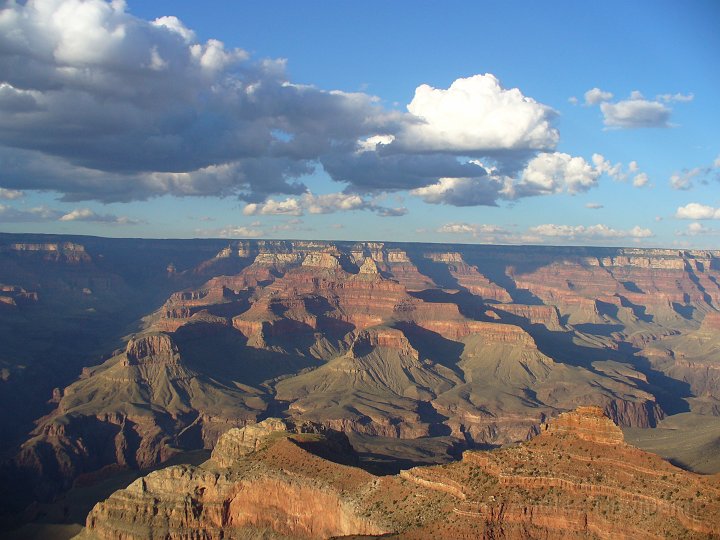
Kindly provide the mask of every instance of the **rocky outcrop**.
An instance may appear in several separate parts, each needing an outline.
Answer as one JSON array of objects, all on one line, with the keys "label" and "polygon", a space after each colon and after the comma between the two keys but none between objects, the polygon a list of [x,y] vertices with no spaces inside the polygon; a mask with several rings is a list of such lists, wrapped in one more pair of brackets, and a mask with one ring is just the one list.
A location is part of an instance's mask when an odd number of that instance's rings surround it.
[{"label": "rocky outcrop", "polygon": [[625,440],[622,431],[599,407],[579,407],[572,411],[561,414],[549,423],[544,425],[542,430],[550,435],[559,436],[571,436],[579,439],[601,444],[617,445]]},{"label": "rocky outcrop", "polygon": [[14,243],[7,245],[0,245],[0,252],[11,252],[41,257],[44,261],[59,262],[73,264],[88,263],[92,261],[91,257],[87,253],[83,245],[72,242],[65,242],[61,243]]},{"label": "rocky outcrop", "polygon": [[[360,470],[326,461],[302,448],[307,436],[272,428],[249,437],[250,444],[238,443],[221,464],[214,458],[199,467],[176,466],[149,474],[95,506],[88,516],[82,538],[168,539],[246,537],[263,531],[264,537],[325,538],[332,536],[415,538],[528,538],[596,538],[613,539],[707,538],[720,535],[720,483],[717,478],[695,475],[676,468],[653,455],[631,447],[617,437],[618,428],[595,407],[582,407],[549,423],[548,428],[528,443],[491,451],[466,451],[461,461],[439,466],[414,467],[394,476],[375,477]],[[317,445],[323,445],[324,436],[310,435]],[[601,436],[588,436],[599,428]],[[239,441],[238,431],[231,438]]]},{"label": "rocky outcrop", "polygon": [[[128,487],[95,506],[87,518],[86,529],[80,537],[138,539],[154,537],[159,534],[168,539],[195,537],[214,539],[249,535],[262,530],[295,538],[325,538],[333,536],[382,534],[389,531],[380,524],[361,515],[356,504],[342,488],[368,479],[369,475],[319,458],[300,448],[309,440],[313,440],[316,448],[326,441],[325,436],[290,435],[280,419],[269,419],[257,425],[230,431],[220,439],[211,459],[201,468],[178,466],[158,471],[136,481]],[[322,467],[323,473],[314,475],[302,470],[308,466]],[[341,481],[325,478],[328,469],[344,476]],[[262,448],[266,450],[256,460],[253,455]],[[285,462],[290,470],[277,467]]]},{"label": "rocky outcrop", "polygon": [[235,428],[230,430],[221,436],[213,450],[211,459],[220,467],[229,467],[244,456],[257,450],[263,442],[267,440],[271,434],[278,432],[287,432],[287,425],[281,419],[273,418],[269,418],[256,424],[248,425],[242,428]]},{"label": "rocky outcrop", "polygon": [[179,351],[168,334],[157,333],[145,335],[133,338],[127,344],[125,353],[126,357],[126,365],[131,366],[136,366],[142,363],[154,362],[155,363],[179,363]]}]

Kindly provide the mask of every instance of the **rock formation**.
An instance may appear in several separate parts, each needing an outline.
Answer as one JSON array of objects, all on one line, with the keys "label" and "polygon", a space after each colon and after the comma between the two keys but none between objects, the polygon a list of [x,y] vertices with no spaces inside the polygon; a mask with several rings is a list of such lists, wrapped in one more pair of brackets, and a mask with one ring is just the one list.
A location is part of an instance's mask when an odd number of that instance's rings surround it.
[{"label": "rock formation", "polygon": [[267,538],[327,538],[333,536],[412,538],[608,538],[706,538],[720,535],[720,480],[682,471],[656,457],[625,444],[620,431],[598,408],[584,407],[560,416],[528,443],[491,451],[466,451],[461,461],[440,466],[414,467],[395,476],[375,477],[359,469],[324,460],[305,449],[309,440],[320,448],[326,439],[321,435],[284,431],[280,420],[270,419],[259,425],[229,432],[220,439],[211,459],[199,467],[175,466],[152,473],[96,505],[87,517],[86,528],[79,538],[168,539],[246,537],[261,534]]},{"label": "rock formation", "polygon": [[[39,362],[51,353],[64,377],[51,373],[30,417],[14,431],[15,467],[27,474],[27,486],[41,478],[37,496],[51,496],[80,475],[110,467],[145,468],[158,465],[181,451],[213,448],[221,432],[251,424],[272,413],[289,425],[308,425],[387,440],[426,437],[441,440],[444,447],[511,444],[541,434],[547,421],[582,404],[596,406],[621,426],[650,428],[666,416],[685,411],[720,416],[718,353],[720,258],[718,253],[668,250],[421,245],[368,242],[240,241],[228,245],[218,241],[171,242],[89,239],[85,242],[13,238],[0,242],[0,282],[14,285],[0,289],[0,385],[19,390],[0,394],[0,403],[15,407],[28,387],[24,358]],[[84,323],[95,329],[115,328],[101,340],[85,343]],[[142,328],[120,349],[117,340],[142,317]],[[56,313],[59,320],[47,343],[39,339]]]}]

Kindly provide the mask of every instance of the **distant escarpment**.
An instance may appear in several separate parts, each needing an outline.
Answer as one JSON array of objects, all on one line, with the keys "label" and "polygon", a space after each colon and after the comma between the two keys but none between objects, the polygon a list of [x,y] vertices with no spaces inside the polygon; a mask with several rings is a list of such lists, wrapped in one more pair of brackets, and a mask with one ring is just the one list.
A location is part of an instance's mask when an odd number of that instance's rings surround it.
[{"label": "distant escarpment", "polygon": [[[150,468],[185,450],[212,449],[221,433],[274,415],[293,425],[310,425],[385,440],[437,437],[448,448],[497,446],[545,436],[542,426],[551,419],[581,405],[593,405],[623,427],[651,427],[668,415],[689,410],[720,416],[716,359],[720,285],[720,260],[716,252],[628,249],[423,245],[374,242],[246,241],[222,245],[208,243],[192,265],[163,264],[156,284],[177,284],[142,315],[142,329],[98,366],[86,366],[79,380],[58,386],[53,399],[54,410],[43,416],[15,456],[14,465],[39,482],[39,494],[49,495],[71,485],[79,475],[109,467]],[[76,264],[77,269],[104,261],[94,247],[89,261]],[[27,293],[36,289],[0,275],[2,283],[18,283]],[[82,259],[79,249],[62,248]],[[151,287],[131,294],[151,294]]]},{"label": "distant escarpment", "polygon": [[440,466],[414,467],[394,476],[375,477],[359,469],[319,457],[314,450],[333,448],[329,433],[300,432],[276,418],[229,432],[219,440],[210,460],[199,466],[174,466],[149,474],[97,504],[87,517],[85,529],[78,538],[166,539],[247,537],[316,539],[340,536],[410,538],[618,538],[622,539],[709,538],[720,535],[720,481],[716,478],[699,476],[676,468],[657,457],[625,444],[620,429],[596,407],[583,407],[552,420],[531,442],[492,451],[466,451],[461,461]]}]

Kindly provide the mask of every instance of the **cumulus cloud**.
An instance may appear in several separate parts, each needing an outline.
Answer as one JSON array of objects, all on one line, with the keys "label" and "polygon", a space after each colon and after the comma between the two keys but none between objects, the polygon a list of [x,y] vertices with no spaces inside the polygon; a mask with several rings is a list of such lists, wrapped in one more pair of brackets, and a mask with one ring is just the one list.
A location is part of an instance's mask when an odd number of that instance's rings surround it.
[{"label": "cumulus cloud", "polygon": [[701,223],[697,222],[694,222],[689,224],[685,230],[676,231],[676,236],[681,236],[690,237],[704,235],[720,235],[720,230],[718,229],[707,227]]},{"label": "cumulus cloud", "polygon": [[679,93],[658,95],[654,100],[645,98],[638,90],[631,92],[629,98],[613,102],[613,93],[594,88],[585,92],[585,105],[599,105],[604,119],[604,125],[608,128],[666,128],[671,126],[669,122],[672,111],[668,104],[675,102],[690,102],[694,97],[692,93],[686,95]]},{"label": "cumulus cloud", "polygon": [[593,154],[591,163],[582,158],[559,152],[540,152],[528,162],[516,177],[501,174],[495,167],[487,166],[476,160],[469,161],[466,166],[475,168],[476,176],[440,178],[436,183],[411,190],[411,194],[422,198],[425,202],[433,204],[448,204],[456,206],[475,206],[479,205],[496,206],[499,200],[515,200],[520,198],[564,193],[575,194],[586,192],[597,186],[601,176],[605,174],[619,181],[627,181],[629,173],[637,173],[632,184],[636,187],[643,187],[649,180],[647,174],[639,172],[639,167],[636,161],[630,162],[626,171],[622,163],[613,164],[599,154]]},{"label": "cumulus cloud", "polygon": [[437,183],[409,191],[412,195],[422,198],[425,202],[433,204],[447,204],[457,206],[476,206],[480,205],[491,206],[497,206],[497,200],[503,187],[502,180],[494,176],[487,175],[479,178],[440,178]]},{"label": "cumulus cloud", "polygon": [[601,172],[582,158],[559,152],[552,153],[541,153],[530,161],[522,173],[519,183],[514,188],[516,195],[521,196],[567,192],[573,194],[587,191],[596,185]]},{"label": "cumulus cloud", "polygon": [[600,239],[608,239],[631,238],[639,239],[653,237],[653,232],[649,229],[636,226],[629,230],[623,230],[615,229],[603,224],[598,224],[590,226],[584,226],[580,225],[576,226],[551,224],[544,224],[529,228],[530,232],[539,236],[547,238],[558,238],[587,240]]},{"label": "cumulus cloud", "polygon": [[473,155],[502,150],[540,150],[553,148],[559,140],[559,133],[551,124],[557,113],[551,108],[523,95],[519,88],[505,89],[493,74],[484,74],[455,80],[448,89],[435,88],[425,84],[417,88],[413,99],[407,108],[416,120],[405,125],[393,144],[411,151],[432,151],[451,152]]},{"label": "cumulus cloud", "polygon": [[649,178],[647,174],[643,172],[636,175],[633,179],[633,186],[639,188],[645,187],[649,185]]},{"label": "cumulus cloud", "polygon": [[698,203],[690,203],[686,205],[679,207],[676,212],[675,217],[679,219],[701,220],[714,219],[720,219],[720,208],[716,208]]},{"label": "cumulus cloud", "polygon": [[640,167],[636,161],[629,162],[626,169],[622,163],[612,163],[600,154],[593,154],[592,160],[597,170],[619,182],[626,182],[632,176],[633,180],[632,183],[633,187],[640,188],[645,187],[649,185],[649,176],[645,173],[640,171]]},{"label": "cumulus cloud", "polygon": [[390,208],[382,206],[371,200],[367,200],[359,195],[350,193],[334,193],[317,195],[306,193],[299,198],[291,197],[280,201],[269,199],[262,203],[255,203],[247,204],[243,210],[244,215],[285,215],[300,216],[306,213],[313,214],[328,214],[341,211],[362,210],[369,210],[375,212],[382,217],[394,217],[401,216],[407,213],[407,208]]},{"label": "cumulus cloud", "polygon": [[594,105],[598,104],[602,102],[608,101],[613,98],[613,94],[610,92],[606,92],[596,87],[587,91],[584,95],[585,105]]},{"label": "cumulus cloud", "polygon": [[599,105],[604,117],[604,125],[610,128],[664,128],[669,127],[669,121],[671,113],[671,109],[659,101],[651,101],[644,98],[640,94],[635,94],[629,99],[614,103],[604,102]]},{"label": "cumulus cloud", "polygon": [[293,215],[297,216],[302,215],[303,210],[298,199],[292,198],[287,198],[287,199],[280,201],[270,199],[263,203],[255,203],[247,204],[243,210],[244,215]]},{"label": "cumulus cloud", "polygon": [[[30,190],[55,191],[66,201],[98,200],[104,202],[142,200],[162,195],[237,197],[247,202],[250,215],[320,213],[369,209],[381,216],[403,215],[407,209],[379,206],[371,197],[386,192],[406,189],[427,202],[457,205],[495,205],[500,200],[565,192],[578,193],[592,188],[604,171],[580,158],[554,151],[560,135],[553,123],[558,113],[515,88],[505,88],[492,73],[457,79],[445,89],[420,84],[405,112],[383,109],[379,98],[360,92],[350,93],[294,83],[288,79],[284,60],[256,60],[243,50],[212,39],[204,41],[171,14],[148,22],[130,14],[123,1],[30,0],[8,3],[0,17],[0,186],[7,191]],[[343,193],[332,197],[311,195],[304,179],[321,167],[334,181],[344,184]]]},{"label": "cumulus cloud", "polygon": [[0,199],[9,200],[13,200],[18,199],[24,196],[23,192],[19,190],[15,190],[0,188]]},{"label": "cumulus cloud", "polygon": [[57,0],[31,0],[26,3],[9,3],[0,20],[0,149],[15,158],[14,169],[0,173],[0,183],[5,187],[55,190],[67,195],[67,200],[96,199],[105,201],[147,198],[156,195],[238,195],[249,200],[265,198],[269,193],[302,193],[306,188],[293,181],[311,170],[319,155],[341,143],[349,147],[358,139],[388,128],[397,129],[398,114],[381,110],[371,95],[324,90],[288,82],[283,61],[254,61],[241,49],[229,49],[216,39],[201,43],[176,17],[164,17],[150,23],[126,13],[124,2]]}]

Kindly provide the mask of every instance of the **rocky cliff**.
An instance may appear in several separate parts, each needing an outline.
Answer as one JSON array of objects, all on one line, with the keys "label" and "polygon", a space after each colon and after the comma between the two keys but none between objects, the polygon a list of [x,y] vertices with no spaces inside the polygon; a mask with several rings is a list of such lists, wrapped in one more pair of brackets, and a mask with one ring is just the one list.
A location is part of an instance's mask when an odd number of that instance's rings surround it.
[{"label": "rocky cliff", "polygon": [[[15,265],[28,264],[51,253],[65,253],[55,272],[71,267],[76,279],[70,289],[83,298],[82,313],[102,307],[98,300],[125,291],[130,299],[151,297],[159,283],[170,290],[146,311],[141,331],[114,352],[107,347],[102,365],[86,365],[79,379],[46,394],[54,399],[14,458],[15,465],[42,483],[41,495],[49,496],[81,474],[112,466],[135,468],[153,467],[181,451],[213,447],[221,432],[251,423],[272,413],[288,422],[307,423],[366,436],[411,440],[418,437],[438,438],[446,447],[509,444],[535,436],[549,419],[583,404],[597,406],[622,426],[652,427],[666,415],[689,410],[720,416],[716,338],[720,269],[718,253],[654,250],[425,245],[346,242],[245,241],[223,245],[198,242],[192,265],[184,247],[150,264],[159,277],[151,282],[129,273],[139,290],[133,290],[117,277],[98,278],[88,274],[112,252],[56,242],[52,250],[43,242],[28,242],[26,250],[2,244]],[[21,321],[34,302],[0,310],[4,320]],[[125,247],[124,253],[140,257],[159,246],[143,244],[142,248]],[[9,271],[0,281],[35,291]],[[19,368],[3,370],[3,381],[12,381]],[[39,289],[39,305],[53,290]]]},{"label": "rocky cliff", "polygon": [[165,539],[247,537],[258,534],[266,538],[327,538],[333,536],[413,538],[624,538],[708,538],[720,535],[720,480],[688,473],[624,443],[621,431],[598,408],[584,407],[559,417],[528,443],[489,452],[466,451],[461,461],[441,466],[410,468],[395,476],[375,477],[358,469],[324,460],[302,448],[310,438],[321,448],[324,436],[283,430],[278,419],[231,432],[221,438],[211,460],[198,467],[175,466],[147,475],[97,505],[89,514],[81,538]]}]

